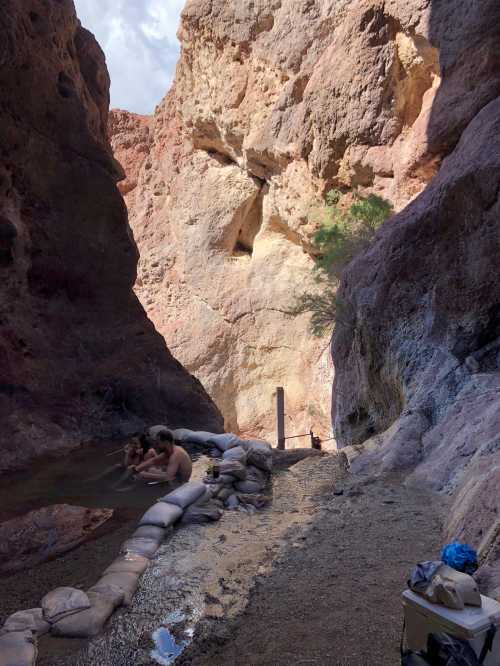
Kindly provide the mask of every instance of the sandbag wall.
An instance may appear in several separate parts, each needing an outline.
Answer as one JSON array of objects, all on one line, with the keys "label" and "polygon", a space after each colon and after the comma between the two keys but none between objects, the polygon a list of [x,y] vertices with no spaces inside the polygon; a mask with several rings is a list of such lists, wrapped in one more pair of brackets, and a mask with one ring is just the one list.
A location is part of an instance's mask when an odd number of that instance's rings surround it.
[{"label": "sandbag wall", "polygon": [[201,482],[189,482],[159,499],[142,517],[136,530],[123,544],[119,555],[105,571],[97,583],[86,591],[68,587],[57,588],[45,595],[39,608],[16,612],[8,618],[0,630],[0,666],[34,666],[37,658],[37,638],[49,632],[54,636],[73,638],[90,638],[98,635],[113,612],[120,606],[130,604],[138,586],[140,578],[147,568],[171,528],[177,523],[198,523],[219,520],[224,508],[259,507],[265,503],[264,491],[269,481],[272,469],[272,448],[267,442],[241,440],[233,434],[216,435],[182,429],[174,431],[177,441],[201,444],[210,448],[212,457],[220,458],[218,480],[209,475]]}]

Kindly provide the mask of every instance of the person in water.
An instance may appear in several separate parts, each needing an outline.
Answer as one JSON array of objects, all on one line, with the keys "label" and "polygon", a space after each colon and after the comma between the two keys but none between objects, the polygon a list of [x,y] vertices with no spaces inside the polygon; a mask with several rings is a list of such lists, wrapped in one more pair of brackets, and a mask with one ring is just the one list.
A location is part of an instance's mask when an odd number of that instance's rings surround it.
[{"label": "person in water", "polygon": [[156,438],[155,448],[158,453],[154,457],[150,457],[140,464],[130,467],[137,472],[140,478],[150,481],[156,481],[167,482],[178,481],[182,483],[189,481],[192,473],[192,464],[191,459],[185,450],[181,447],[175,444],[174,436],[171,431],[164,429],[159,432]]},{"label": "person in water", "polygon": [[130,443],[125,447],[125,453],[124,466],[128,469],[132,467],[137,466],[146,461],[155,458],[158,454],[149,442],[145,434],[140,435],[136,433],[133,437]]}]

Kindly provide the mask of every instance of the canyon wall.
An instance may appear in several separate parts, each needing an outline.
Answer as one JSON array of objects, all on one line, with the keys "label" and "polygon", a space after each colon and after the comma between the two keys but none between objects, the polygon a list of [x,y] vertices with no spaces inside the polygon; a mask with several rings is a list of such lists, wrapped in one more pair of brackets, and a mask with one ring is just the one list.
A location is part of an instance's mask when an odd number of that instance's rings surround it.
[{"label": "canyon wall", "polygon": [[133,293],[138,255],[127,222],[126,208],[115,184],[124,174],[113,157],[107,138],[109,79],[102,52],[92,35],[80,26],[71,0],[53,2],[4,0],[0,17],[0,360],[0,470],[10,469],[42,453],[73,446],[92,438],[120,435],[156,421],[220,431],[223,419],[202,388],[170,354]]},{"label": "canyon wall", "polygon": [[350,316],[336,328],[333,345],[336,373],[334,409],[335,428],[340,446],[363,443],[365,452],[352,465],[357,470],[409,470],[411,482],[427,484],[452,496],[447,536],[464,538],[478,548],[486,561],[500,561],[500,288],[498,259],[500,248],[500,76],[499,59],[500,35],[500,6],[492,0],[480,3],[450,1],[426,3],[414,37],[429,42],[438,51],[442,78],[423,129],[425,161],[437,160],[442,166],[430,186],[394,219],[384,225],[372,247],[354,260],[344,275],[340,297]]},{"label": "canyon wall", "polygon": [[426,1],[407,3],[340,0],[260,0],[251,3],[189,0],[184,10],[179,33],[182,51],[174,86],[150,120],[121,111],[112,112],[110,126],[112,145],[128,176],[123,188],[141,257],[135,290],[152,320],[180,361],[198,377],[224,413],[227,427],[246,434],[274,437],[274,387],[285,386],[288,435],[306,432],[312,426],[325,437],[330,433],[330,391],[332,371],[327,339],[315,339],[308,330],[308,315],[289,316],[298,296],[315,288],[311,239],[318,226],[312,213],[332,187],[376,191],[401,207],[424,188],[439,167],[439,157],[426,150],[425,128],[440,79],[438,53],[418,27]]}]

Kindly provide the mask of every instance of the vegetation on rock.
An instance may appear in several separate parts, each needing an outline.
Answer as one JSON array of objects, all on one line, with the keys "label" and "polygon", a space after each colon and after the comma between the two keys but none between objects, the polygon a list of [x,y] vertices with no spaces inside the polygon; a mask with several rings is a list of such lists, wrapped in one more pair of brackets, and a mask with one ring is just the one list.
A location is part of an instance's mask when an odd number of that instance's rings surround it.
[{"label": "vegetation on rock", "polygon": [[355,191],[354,202],[347,208],[342,205],[342,193],[337,190],[332,190],[327,193],[325,205],[312,212],[313,219],[321,226],[312,239],[315,252],[315,265],[317,290],[313,292],[306,292],[297,297],[295,305],[291,313],[295,315],[306,313],[311,313],[311,330],[314,335],[321,336],[332,331],[336,322],[347,315],[341,301],[337,298],[337,288],[343,271],[356,255],[370,245],[378,229],[393,213],[393,208],[390,202],[372,193],[365,197]]}]

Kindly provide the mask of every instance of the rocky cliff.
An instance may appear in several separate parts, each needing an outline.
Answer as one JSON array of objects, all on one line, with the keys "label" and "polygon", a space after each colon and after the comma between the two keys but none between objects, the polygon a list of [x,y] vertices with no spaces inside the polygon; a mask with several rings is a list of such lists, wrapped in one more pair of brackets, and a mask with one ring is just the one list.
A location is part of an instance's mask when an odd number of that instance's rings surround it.
[{"label": "rocky cliff", "polygon": [[329,431],[331,367],[326,340],[313,339],[308,330],[308,316],[288,317],[297,296],[313,286],[310,238],[316,229],[310,213],[331,187],[358,187],[380,192],[400,207],[422,190],[437,170],[439,157],[427,149],[425,129],[439,82],[438,52],[418,28],[425,0],[403,9],[397,3],[314,0],[298,5],[294,0],[262,0],[250,3],[190,0],[184,10],[179,34],[182,50],[175,85],[149,121],[123,112],[113,112],[110,127],[115,154],[127,171],[126,194],[132,228],[141,253],[136,291],[152,320],[184,365],[199,378],[220,407],[230,428],[244,433],[267,436],[274,430],[273,395],[276,385],[286,386],[288,434],[304,433],[312,425],[325,436]]},{"label": "rocky cliff", "polygon": [[454,2],[424,2],[414,34],[416,41],[427,41],[438,53],[442,79],[421,130],[427,162],[432,156],[441,165],[437,176],[420,196],[382,228],[373,246],[353,262],[345,273],[340,295],[350,319],[337,327],[333,345],[336,373],[334,417],[340,445],[364,443],[368,453],[358,458],[354,466],[361,469],[409,469],[412,482],[429,484],[452,495],[452,510],[448,525],[449,536],[465,538],[479,548],[484,559],[500,559],[500,293],[498,261],[500,246],[500,140],[500,72],[498,58],[500,43],[500,7],[492,0],[482,3]]},{"label": "rocky cliff", "polygon": [[[286,317],[295,295],[311,285],[311,210],[330,188],[358,188],[388,197],[400,213],[383,227],[373,247],[355,260],[345,274],[340,295],[347,318],[337,326],[333,344],[335,429],[340,446],[363,443],[373,452],[358,459],[358,468],[415,470],[412,477],[454,495],[448,535],[466,537],[494,557],[498,532],[500,455],[497,435],[499,382],[498,200],[499,9],[492,0],[480,4],[449,0],[308,0],[260,0],[250,3],[229,3],[222,0],[189,0],[179,30],[182,50],[175,86],[149,121],[116,114],[112,142],[135,187],[127,188],[133,230],[142,253],[136,290],[156,325],[181,358],[214,394],[232,428],[263,435],[271,428],[270,397],[274,386],[282,383],[288,388],[290,425],[296,432],[314,422],[324,425],[326,365],[320,344],[307,334],[307,318]],[[139,128],[139,158],[127,156]]]},{"label": "rocky cliff", "polygon": [[102,52],[92,35],[79,25],[71,0],[55,2],[4,0],[0,17],[0,280],[0,469],[8,469],[44,452],[75,445],[89,438],[119,434],[157,420],[220,430],[223,421],[201,386],[173,359],[133,293],[138,255],[127,222],[127,212],[115,183],[123,175],[110,150],[107,138],[109,79]]}]

